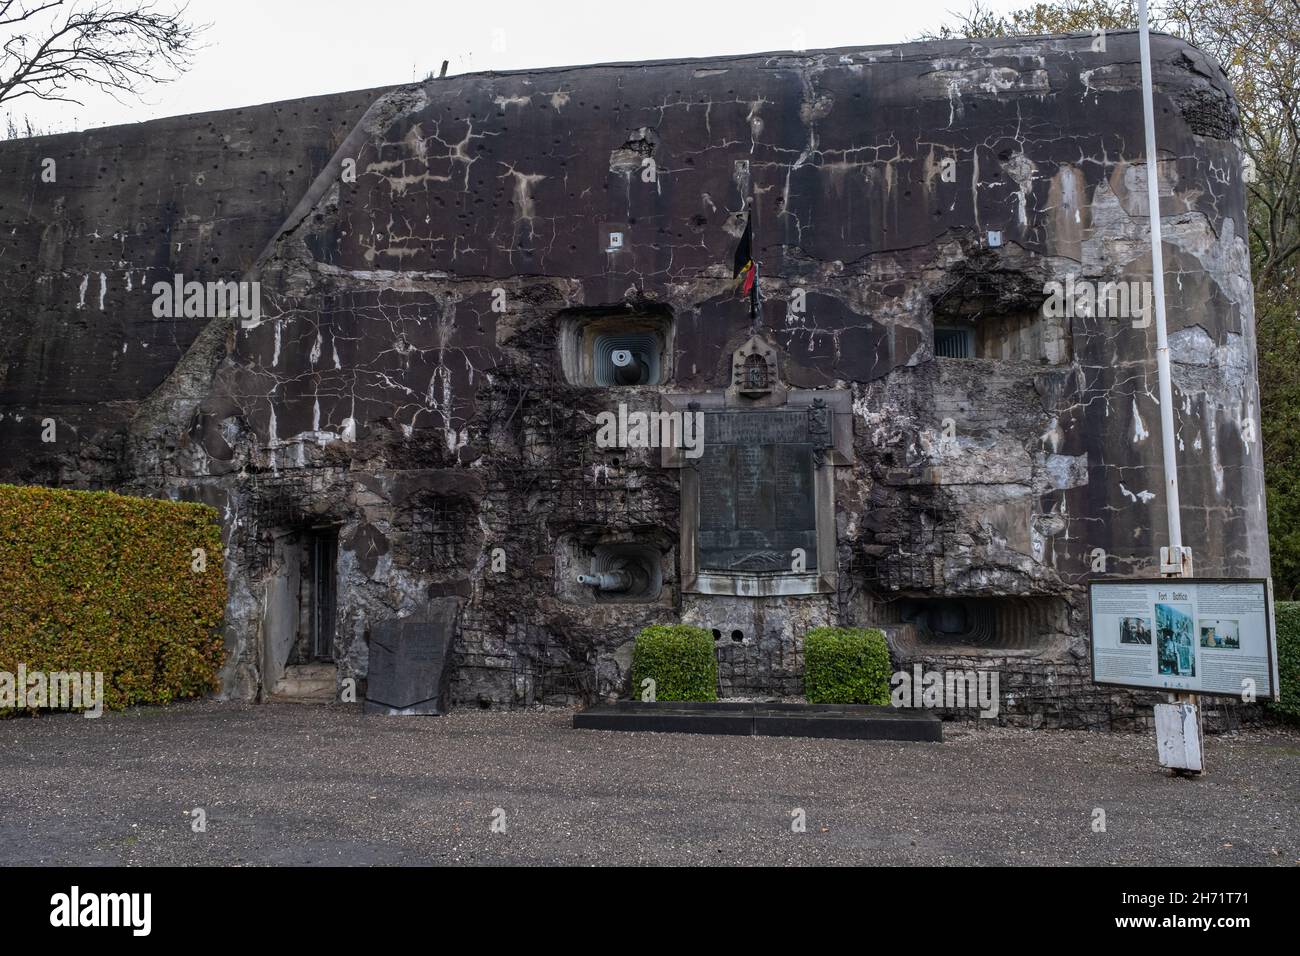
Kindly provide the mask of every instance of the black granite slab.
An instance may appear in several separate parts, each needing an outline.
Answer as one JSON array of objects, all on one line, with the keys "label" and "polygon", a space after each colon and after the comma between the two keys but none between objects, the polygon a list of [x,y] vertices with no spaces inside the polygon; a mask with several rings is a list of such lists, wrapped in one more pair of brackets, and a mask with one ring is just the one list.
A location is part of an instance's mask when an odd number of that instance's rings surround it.
[{"label": "black granite slab", "polygon": [[783,703],[717,702],[656,702],[621,701],[586,709],[574,715],[573,726],[579,729],[773,736],[942,742],[942,722],[933,713],[882,706],[860,705],[818,705]]},{"label": "black granite slab", "polygon": [[372,629],[369,651],[369,668],[365,709],[366,714],[407,715],[444,715],[449,708],[447,663],[455,633],[456,620],[462,602],[457,598],[439,598],[431,601],[425,613],[419,617],[378,623]]}]

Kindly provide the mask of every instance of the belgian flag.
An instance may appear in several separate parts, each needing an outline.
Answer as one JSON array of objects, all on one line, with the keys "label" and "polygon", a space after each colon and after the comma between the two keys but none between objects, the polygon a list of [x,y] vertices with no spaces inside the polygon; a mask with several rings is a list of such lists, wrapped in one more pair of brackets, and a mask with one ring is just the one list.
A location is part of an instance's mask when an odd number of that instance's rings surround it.
[{"label": "belgian flag", "polygon": [[758,315],[758,264],[754,260],[754,225],[747,215],[745,221],[745,234],[740,236],[740,246],[736,246],[736,259],[732,266],[732,290],[741,289],[749,300],[749,314],[751,318]]},{"label": "belgian flag", "polygon": [[735,253],[733,268],[733,289],[743,289],[744,294],[753,298],[756,285],[757,273],[757,268],[752,258],[752,223],[747,215],[747,223],[745,229]]}]

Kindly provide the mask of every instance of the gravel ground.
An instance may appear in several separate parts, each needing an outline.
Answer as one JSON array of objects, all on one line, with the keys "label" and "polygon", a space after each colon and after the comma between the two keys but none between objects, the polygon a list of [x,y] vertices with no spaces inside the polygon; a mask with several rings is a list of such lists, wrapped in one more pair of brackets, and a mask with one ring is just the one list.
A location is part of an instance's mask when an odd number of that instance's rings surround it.
[{"label": "gravel ground", "polygon": [[[0,864],[817,864],[1149,864],[1294,865],[1299,864],[1300,733],[1277,731],[1212,737],[1207,746],[1210,773],[1198,780],[1175,778],[1157,768],[1152,737],[945,726],[946,742],[933,744],[580,731],[571,729],[569,711],[514,713],[468,711],[441,718],[368,718],[352,707],[197,703],[109,714],[95,721],[72,714],[0,721]],[[806,811],[806,832],[791,832],[794,808]],[[193,808],[206,812],[206,832],[192,832]],[[1093,832],[1094,809],[1105,810],[1105,832]],[[492,831],[496,809],[504,811],[505,832]]]}]

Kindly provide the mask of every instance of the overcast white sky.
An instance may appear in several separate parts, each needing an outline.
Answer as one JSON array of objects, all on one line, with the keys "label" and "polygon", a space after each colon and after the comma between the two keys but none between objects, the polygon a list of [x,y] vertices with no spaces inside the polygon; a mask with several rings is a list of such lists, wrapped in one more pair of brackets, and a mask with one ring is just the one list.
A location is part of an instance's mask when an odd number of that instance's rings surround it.
[{"label": "overcast white sky", "polygon": [[[27,115],[39,129],[60,132],[327,93],[412,82],[450,60],[449,74],[612,61],[694,57],[793,49],[893,43],[909,39],[950,19],[947,11],[968,9],[970,0],[665,0],[478,0],[189,0],[190,18],[212,24],[191,71],[174,82],[145,90],[145,101],[119,104],[103,96],[85,95],[85,105],[44,103],[25,96],[8,107],[18,121]],[[1000,11],[1029,5],[1029,0],[986,0],[985,5]]]}]

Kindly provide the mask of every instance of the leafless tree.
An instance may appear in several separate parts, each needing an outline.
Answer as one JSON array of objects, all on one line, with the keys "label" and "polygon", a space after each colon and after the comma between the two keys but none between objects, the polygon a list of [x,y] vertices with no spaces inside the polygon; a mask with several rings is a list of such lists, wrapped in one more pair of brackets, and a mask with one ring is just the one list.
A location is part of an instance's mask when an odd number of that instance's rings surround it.
[{"label": "leafless tree", "polygon": [[0,104],[28,95],[40,100],[78,103],[82,90],[97,90],[119,99],[125,96],[138,97],[146,85],[169,80],[188,69],[204,27],[187,21],[184,8],[165,10],[148,0],[0,0]]}]

